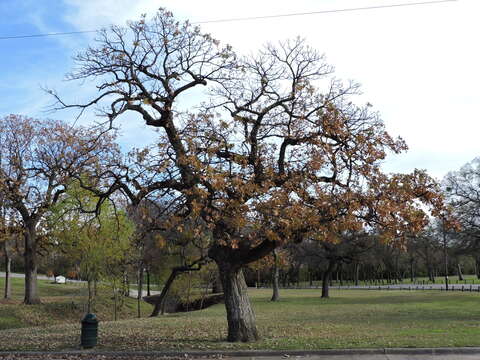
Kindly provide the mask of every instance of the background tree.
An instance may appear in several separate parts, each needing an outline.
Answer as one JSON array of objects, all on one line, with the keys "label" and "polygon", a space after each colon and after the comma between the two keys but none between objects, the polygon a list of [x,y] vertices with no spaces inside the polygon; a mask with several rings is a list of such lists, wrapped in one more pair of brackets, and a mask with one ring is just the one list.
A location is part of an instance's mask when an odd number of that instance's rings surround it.
[{"label": "background tree", "polygon": [[[184,219],[184,223],[178,229],[172,229],[162,232],[161,237],[165,242],[164,252],[169,261],[169,275],[165,282],[161,292],[157,299],[153,310],[151,316],[155,316],[165,312],[165,305],[171,287],[178,276],[186,273],[189,274],[192,272],[200,271],[204,265],[208,264],[209,260],[206,255],[206,249],[202,246],[208,242],[209,232],[201,233],[202,225],[189,223],[188,219]],[[207,230],[203,226],[203,231]]]},{"label": "background tree", "polygon": [[271,301],[280,301],[280,291],[279,293],[280,285],[280,270],[287,268],[287,265],[290,261],[288,252],[285,249],[277,248],[272,251],[271,254],[260,259],[250,264],[248,268],[255,272],[256,279],[255,282],[256,286],[259,287],[266,283],[271,283],[272,287],[272,294]]},{"label": "background tree", "polygon": [[467,255],[472,256],[475,260],[477,269],[480,268],[480,170],[480,158],[477,158],[472,161],[464,165],[460,170],[450,172],[443,181],[443,186],[448,200],[461,227],[461,231],[452,234],[447,232],[446,236],[454,241],[455,252],[459,255]]},{"label": "background tree", "polygon": [[165,241],[159,230],[163,226],[161,225],[162,217],[160,216],[160,210],[155,203],[150,202],[148,199],[145,199],[138,204],[129,207],[128,216],[135,225],[135,232],[134,236],[133,247],[136,251],[132,261],[137,274],[137,316],[141,317],[140,303],[143,296],[143,289],[144,271],[147,270],[147,296],[150,296],[150,283],[149,268],[151,263],[155,261],[159,261],[158,250],[161,250],[165,245]]},{"label": "background tree", "polygon": [[80,127],[73,127],[60,121],[44,121],[17,115],[11,115],[0,119],[0,131],[2,140],[0,144],[0,152],[3,157],[0,170],[0,190],[10,207],[16,210],[22,219],[25,247],[24,255],[25,265],[25,293],[24,304],[32,304],[39,303],[40,299],[37,290],[37,278],[39,242],[38,229],[41,222],[51,206],[59,200],[61,194],[65,192],[72,173],[81,173],[101,159],[110,145],[111,136],[107,134],[99,138],[97,132]]},{"label": "background tree", "polygon": [[[115,207],[112,203],[108,202],[103,203],[98,214],[94,211],[97,205],[97,200],[92,193],[81,188],[76,182],[69,185],[68,191],[62,195],[59,201],[51,209],[48,223],[51,230],[49,234],[53,237],[74,262],[79,264],[81,277],[87,280],[88,290],[87,312],[91,312],[95,295],[93,284],[101,279],[109,279],[116,295],[118,291],[119,271],[128,251],[131,250],[131,243],[134,231],[134,225],[128,218],[125,212]],[[115,301],[115,319],[116,317],[116,307],[117,301]]]},{"label": "background tree", "polygon": [[0,252],[3,256],[4,262],[5,281],[4,292],[4,298],[8,300],[11,296],[11,270],[14,254],[18,252],[18,243],[19,239],[22,235],[22,230],[18,223],[14,213],[7,206],[0,195]]}]

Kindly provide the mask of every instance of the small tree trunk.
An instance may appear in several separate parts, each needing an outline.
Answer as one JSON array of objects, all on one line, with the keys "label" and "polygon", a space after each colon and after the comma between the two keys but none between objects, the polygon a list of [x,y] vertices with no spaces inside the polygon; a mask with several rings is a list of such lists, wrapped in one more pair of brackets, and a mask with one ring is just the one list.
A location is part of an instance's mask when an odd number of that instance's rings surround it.
[{"label": "small tree trunk", "polygon": [[480,279],[480,257],[475,257],[476,271],[477,279]]},{"label": "small tree trunk", "polygon": [[188,272],[187,275],[188,275],[187,286],[186,303],[186,312],[189,312],[190,310],[190,300],[191,288],[192,272]]},{"label": "small tree trunk", "polygon": [[218,270],[217,270],[212,286],[212,293],[219,293],[223,292],[223,289],[221,279]]},{"label": "small tree trunk", "polygon": [[331,277],[332,274],[335,267],[335,262],[333,259],[329,259],[329,261],[328,266],[326,270],[323,274],[322,283],[322,293],[321,298],[329,298],[329,284]]},{"label": "small tree trunk", "polygon": [[130,284],[127,270],[125,269],[123,274],[123,278],[122,291],[124,297],[129,297],[130,293]]},{"label": "small tree trunk", "polygon": [[272,296],[271,301],[278,301],[279,299],[279,275],[278,258],[277,254],[275,250],[273,250],[274,264],[273,263],[272,276],[272,284],[273,292]]},{"label": "small tree trunk", "polygon": [[[10,280],[11,260],[10,253],[9,255],[8,240],[6,236],[3,241],[3,246],[5,261],[5,276],[4,299],[10,299],[11,295],[11,284]],[[0,228],[5,235],[7,235],[6,224],[6,209],[4,205],[4,200],[2,196],[0,196]],[[0,155],[0,161],[1,159],[1,153]]]},{"label": "small tree trunk", "polygon": [[118,290],[115,285],[115,282],[113,286],[114,305],[114,321],[117,321],[117,317],[118,317],[117,313],[117,309],[118,305],[117,306],[118,298]]},{"label": "small tree trunk", "polygon": [[301,266],[300,265],[296,267],[295,272],[295,277],[296,287],[299,288],[300,286],[300,268]]},{"label": "small tree trunk", "polygon": [[457,263],[457,269],[459,281],[463,281],[464,279],[462,272],[460,263]]},{"label": "small tree trunk", "polygon": [[143,264],[144,263],[140,262],[138,272],[138,276],[137,303],[137,317],[140,318],[141,316],[141,306],[140,306],[143,294],[143,270],[144,272]]},{"label": "small tree trunk", "polygon": [[[213,284],[215,281],[215,273],[211,273],[207,281],[205,281],[205,286],[202,292],[200,304],[198,310],[202,310],[203,308],[204,301],[208,293],[210,285],[214,286],[213,285]],[[212,276],[213,274],[213,278]]]},{"label": "small tree trunk", "polygon": [[410,278],[412,284],[414,281],[414,261],[413,257],[411,258],[410,259]]},{"label": "small tree trunk", "polygon": [[435,278],[434,276],[433,267],[430,261],[430,260],[429,256],[426,256],[426,263],[428,275],[428,277],[430,281],[434,282]]},{"label": "small tree trunk", "polygon": [[150,273],[148,265],[145,270],[146,270],[147,289],[147,296],[151,296],[150,279]]},{"label": "small tree trunk", "polygon": [[25,266],[25,287],[24,304],[30,305],[33,304],[40,304],[40,299],[38,294],[37,281],[37,275],[38,263],[36,247],[36,243],[35,224],[28,224],[25,233],[25,250],[24,254]]},{"label": "small tree trunk", "polygon": [[360,265],[357,261],[355,264],[354,273],[354,278],[355,286],[358,286],[359,284],[359,279]]},{"label": "small tree trunk", "polygon": [[339,284],[341,286],[343,286],[342,268],[342,263],[339,263],[341,264],[337,267],[339,267],[338,272],[337,271]]},{"label": "small tree trunk", "polygon": [[227,340],[231,342],[247,342],[259,340],[259,338],[255,323],[255,316],[247,293],[247,289],[242,269],[240,268],[233,268],[226,264],[222,265],[218,264],[224,292],[228,326],[228,333]]},{"label": "small tree trunk", "polygon": [[91,313],[92,309],[93,297],[92,282],[93,281],[89,278],[87,282],[88,295],[87,304],[87,313]]},{"label": "small tree trunk", "polygon": [[5,246],[5,279],[4,298],[6,299],[10,299],[11,297],[11,282],[10,278],[11,264],[11,258],[7,252],[6,245]]},{"label": "small tree trunk", "polygon": [[429,274],[429,278],[432,283],[434,283],[435,282],[435,278],[434,274],[433,269],[430,269]]}]

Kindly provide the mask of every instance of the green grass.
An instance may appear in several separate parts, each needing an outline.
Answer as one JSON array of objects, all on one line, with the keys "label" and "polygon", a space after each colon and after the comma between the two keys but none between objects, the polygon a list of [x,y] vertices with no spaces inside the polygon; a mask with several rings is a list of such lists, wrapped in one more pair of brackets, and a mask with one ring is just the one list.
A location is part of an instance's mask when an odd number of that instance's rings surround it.
[{"label": "green grass", "polygon": [[[408,347],[480,346],[480,295],[476,293],[448,293],[437,291],[400,291],[332,290],[332,299],[320,299],[320,290],[281,290],[281,302],[270,303],[270,290],[260,290],[250,289],[250,293],[257,317],[257,323],[262,339],[256,343],[234,344],[224,342],[227,326],[224,305],[220,304],[204,310],[188,313],[171,314],[158,318],[133,319],[115,322],[102,320],[99,329],[99,350],[180,350],[195,349],[199,350],[218,349],[308,349],[343,348]],[[55,350],[78,349],[80,330],[78,322],[53,326],[0,331],[1,339],[0,350]]]},{"label": "green grass", "polygon": [[[40,305],[30,306],[22,305],[24,290],[24,279],[16,278],[12,278],[12,299],[8,300],[0,300],[0,330],[16,328],[20,328],[36,326],[49,326],[59,324],[71,323],[77,325],[85,313],[87,300],[87,294],[86,284],[80,283],[55,284],[49,281],[38,280],[39,291],[42,303]],[[95,306],[95,312],[103,319],[108,320],[112,320],[114,316],[114,302],[112,298],[112,292],[106,287],[100,287]],[[137,305],[135,299],[125,298],[124,304],[118,314],[118,318],[123,319],[135,318],[137,314]],[[142,302],[141,311],[145,316],[150,314],[152,307],[148,304]],[[3,289],[4,283],[3,277],[0,281],[0,288]]]}]

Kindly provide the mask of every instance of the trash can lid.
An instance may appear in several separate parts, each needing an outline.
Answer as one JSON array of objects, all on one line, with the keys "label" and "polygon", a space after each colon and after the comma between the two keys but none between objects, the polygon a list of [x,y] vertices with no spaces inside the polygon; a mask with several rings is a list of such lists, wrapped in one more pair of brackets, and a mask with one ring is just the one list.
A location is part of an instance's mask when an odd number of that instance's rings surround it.
[{"label": "trash can lid", "polygon": [[85,315],[85,316],[82,320],[82,322],[91,323],[98,323],[98,320],[95,314],[91,313],[89,313]]}]

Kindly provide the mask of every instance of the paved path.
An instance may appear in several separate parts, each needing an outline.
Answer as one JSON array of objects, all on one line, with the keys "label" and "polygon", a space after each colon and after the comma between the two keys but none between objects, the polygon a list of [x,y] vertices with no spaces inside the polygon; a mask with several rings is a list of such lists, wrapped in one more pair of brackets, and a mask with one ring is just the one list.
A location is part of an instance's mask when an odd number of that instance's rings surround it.
[{"label": "paved path", "polygon": [[[356,354],[334,355],[319,355],[303,357],[299,357],[297,356],[288,358],[283,356],[271,357],[251,357],[246,359],[258,360],[299,360],[303,359],[308,360],[478,360],[480,357],[480,353],[478,354],[442,354],[432,355],[422,354],[418,355],[406,354]],[[244,358],[224,358],[225,360],[229,359],[236,360],[247,360]]]},{"label": "paved path", "polygon": [[[137,298],[138,294],[138,291],[135,289],[130,289],[129,292],[129,297],[136,298]],[[156,295],[162,293],[159,291],[150,290],[150,295]],[[148,294],[147,290],[142,290],[142,297],[147,296]]]},{"label": "paved path", "polygon": [[[445,290],[445,284],[441,283],[436,284],[404,284],[376,285],[362,285],[356,286],[352,285],[338,286],[329,286],[330,289],[347,289],[374,290],[441,290]],[[465,291],[480,292],[480,284],[448,284],[448,291]],[[321,290],[321,286],[308,286],[306,287],[294,287],[280,288],[283,289],[299,290],[306,289],[317,289]]]},{"label": "paved path", "polygon": [[[432,355],[422,354],[418,355],[404,354],[347,354],[343,355],[319,355],[304,357],[297,357],[297,356],[288,358],[283,356],[273,357],[252,357],[246,359],[259,360],[288,360],[286,359],[298,360],[302,359],[309,360],[477,360],[480,358],[480,354],[442,354]],[[225,360],[229,359],[236,360],[247,360],[244,358],[224,358]]]},{"label": "paved path", "polygon": [[[37,274],[37,278],[41,280],[52,280],[53,282],[54,278],[53,277],[49,277],[45,275],[41,274]],[[22,273],[10,273],[10,276],[13,278],[23,278],[26,276]],[[5,272],[0,272],[0,277],[5,277]]]},{"label": "paved path", "polygon": [[[423,285],[419,284],[399,284],[397,285],[378,285],[356,286],[332,286],[329,288],[338,289],[355,289],[378,290],[445,290],[445,284],[427,284]],[[448,284],[448,291],[469,291],[480,292],[480,284]]]}]

